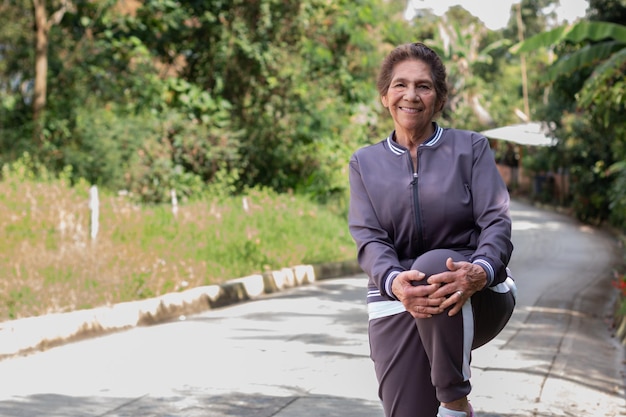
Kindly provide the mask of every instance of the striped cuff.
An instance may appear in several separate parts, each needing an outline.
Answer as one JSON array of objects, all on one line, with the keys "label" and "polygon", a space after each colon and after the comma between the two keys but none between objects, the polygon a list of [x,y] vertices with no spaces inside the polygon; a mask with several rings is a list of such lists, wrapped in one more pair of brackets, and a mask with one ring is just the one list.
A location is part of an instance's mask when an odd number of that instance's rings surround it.
[{"label": "striped cuff", "polygon": [[396,296],[393,294],[392,289],[393,280],[400,274],[400,271],[391,271],[385,280],[384,287],[385,293],[390,297],[395,300],[397,300]]},{"label": "striped cuff", "polygon": [[487,275],[487,282],[486,287],[490,287],[491,286],[493,282],[495,277],[495,273],[492,266],[485,260],[483,259],[477,259],[472,262],[472,263],[481,266],[485,271]]}]

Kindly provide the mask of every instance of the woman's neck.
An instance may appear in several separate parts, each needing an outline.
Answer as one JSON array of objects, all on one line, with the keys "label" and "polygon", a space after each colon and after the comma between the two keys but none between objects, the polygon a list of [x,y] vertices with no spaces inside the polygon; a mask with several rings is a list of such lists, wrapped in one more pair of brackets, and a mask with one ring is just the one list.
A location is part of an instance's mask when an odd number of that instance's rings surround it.
[{"label": "woman's neck", "polygon": [[410,131],[400,130],[396,129],[395,134],[395,141],[399,144],[405,147],[410,150],[416,148],[423,143],[433,135],[434,131],[434,126],[431,122],[426,129],[419,131]]}]

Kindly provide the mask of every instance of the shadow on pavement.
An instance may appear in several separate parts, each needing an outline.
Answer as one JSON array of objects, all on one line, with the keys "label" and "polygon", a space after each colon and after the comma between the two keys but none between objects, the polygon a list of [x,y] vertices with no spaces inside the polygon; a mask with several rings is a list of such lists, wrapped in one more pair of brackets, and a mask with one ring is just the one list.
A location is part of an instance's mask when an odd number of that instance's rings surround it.
[{"label": "shadow on pavement", "polygon": [[193,391],[162,397],[147,396],[136,398],[102,397],[76,397],[54,394],[39,394],[16,400],[0,402],[0,414],[4,417],[30,417],[35,416],[58,417],[138,417],[252,417],[382,417],[379,405],[356,399],[322,396],[288,396],[284,397],[247,394],[204,395],[200,392]]}]

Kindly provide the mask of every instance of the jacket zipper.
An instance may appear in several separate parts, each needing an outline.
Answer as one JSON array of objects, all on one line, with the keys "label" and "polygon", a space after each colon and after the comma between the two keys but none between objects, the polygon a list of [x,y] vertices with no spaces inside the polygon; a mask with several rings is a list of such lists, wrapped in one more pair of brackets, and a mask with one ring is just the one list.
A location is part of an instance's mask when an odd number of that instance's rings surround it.
[{"label": "jacket zipper", "polygon": [[417,172],[414,168],[412,160],[409,152],[407,152],[409,155],[409,160],[411,168],[413,179],[411,183],[412,187],[413,197],[413,201],[415,213],[415,218],[417,238],[417,252],[416,256],[422,253],[424,244],[423,239],[419,206],[418,182],[419,174],[418,176],[419,166],[419,148],[417,151]]}]

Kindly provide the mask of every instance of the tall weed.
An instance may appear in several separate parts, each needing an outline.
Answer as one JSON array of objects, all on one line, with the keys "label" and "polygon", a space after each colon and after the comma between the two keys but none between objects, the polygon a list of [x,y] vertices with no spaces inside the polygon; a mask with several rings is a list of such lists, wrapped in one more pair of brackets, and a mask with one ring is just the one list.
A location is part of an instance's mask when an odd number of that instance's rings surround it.
[{"label": "tall weed", "polygon": [[90,237],[89,184],[81,181],[72,187],[66,179],[31,174],[26,163],[20,162],[9,168],[5,167],[0,185],[0,229],[4,237],[0,243],[0,320],[4,320],[93,307],[151,297],[196,286],[211,284],[272,269],[304,263],[345,260],[354,257],[354,246],[348,232],[345,218],[298,195],[279,194],[266,190],[254,189],[241,196],[231,198],[218,190],[200,200],[183,202],[174,215],[171,205],[139,205],[126,196],[100,193],[100,230],[95,240]]}]

